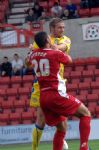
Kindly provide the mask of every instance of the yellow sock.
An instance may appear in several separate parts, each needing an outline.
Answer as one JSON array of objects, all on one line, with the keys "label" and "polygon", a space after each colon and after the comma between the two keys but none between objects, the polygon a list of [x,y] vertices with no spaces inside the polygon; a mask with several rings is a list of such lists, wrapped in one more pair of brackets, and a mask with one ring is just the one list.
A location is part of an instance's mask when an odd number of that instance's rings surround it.
[{"label": "yellow sock", "polygon": [[38,150],[38,146],[40,142],[41,137],[43,132],[43,129],[41,130],[35,127],[32,133],[32,150]]}]

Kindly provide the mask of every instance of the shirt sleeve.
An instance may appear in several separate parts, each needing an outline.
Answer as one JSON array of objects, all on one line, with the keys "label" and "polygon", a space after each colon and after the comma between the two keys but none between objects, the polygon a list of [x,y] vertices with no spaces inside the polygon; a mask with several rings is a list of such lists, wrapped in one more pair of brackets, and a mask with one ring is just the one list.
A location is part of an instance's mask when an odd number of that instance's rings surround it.
[{"label": "shirt sleeve", "polygon": [[58,56],[58,60],[60,64],[61,63],[65,65],[65,64],[70,63],[70,61],[69,56],[65,54],[61,51],[58,50],[57,52]]}]

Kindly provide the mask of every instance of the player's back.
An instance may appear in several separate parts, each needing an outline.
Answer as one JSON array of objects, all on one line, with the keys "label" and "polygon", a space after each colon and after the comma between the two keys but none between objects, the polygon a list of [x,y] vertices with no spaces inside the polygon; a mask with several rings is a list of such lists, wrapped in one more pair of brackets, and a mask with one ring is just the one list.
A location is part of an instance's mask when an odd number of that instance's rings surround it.
[{"label": "player's back", "polygon": [[60,82],[62,83],[65,81],[63,80],[62,80],[59,73],[60,67],[60,63],[67,63],[68,59],[66,60],[67,57],[60,51],[59,50],[43,49],[36,49],[38,50],[34,50],[31,56],[32,63],[34,67],[34,69],[38,78],[39,84],[40,84],[40,88],[51,88],[58,89],[58,86]]}]

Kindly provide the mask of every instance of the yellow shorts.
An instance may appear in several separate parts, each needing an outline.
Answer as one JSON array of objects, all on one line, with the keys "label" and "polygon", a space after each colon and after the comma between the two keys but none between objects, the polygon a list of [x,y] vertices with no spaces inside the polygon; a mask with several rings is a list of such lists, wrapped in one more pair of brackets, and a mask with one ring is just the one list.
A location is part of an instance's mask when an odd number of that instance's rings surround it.
[{"label": "yellow shorts", "polygon": [[31,94],[30,102],[30,106],[33,107],[40,107],[40,90],[39,85],[37,80],[34,80],[34,81]]}]

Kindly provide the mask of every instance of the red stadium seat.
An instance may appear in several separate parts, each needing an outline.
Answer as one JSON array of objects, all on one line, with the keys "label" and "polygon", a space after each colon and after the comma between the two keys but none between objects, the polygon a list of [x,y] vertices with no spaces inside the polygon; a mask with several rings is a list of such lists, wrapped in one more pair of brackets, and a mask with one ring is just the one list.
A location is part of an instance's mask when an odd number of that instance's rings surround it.
[{"label": "red stadium seat", "polygon": [[92,64],[94,65],[87,65],[87,69],[90,70],[95,70],[96,68],[96,64]]},{"label": "red stadium seat", "polygon": [[10,88],[8,90],[7,88],[7,93],[8,97],[10,95],[14,96],[12,95],[17,95],[18,94],[18,90],[15,88]]},{"label": "red stadium seat", "polygon": [[14,113],[10,113],[10,124],[12,125],[16,125],[21,123],[21,117],[20,113],[16,112]]},{"label": "red stadium seat", "polygon": [[64,78],[68,80],[69,78],[70,80],[70,73],[65,71],[64,74]]},{"label": "red stadium seat", "polygon": [[22,122],[27,124],[31,124],[34,120],[33,119],[33,113],[31,112],[22,112]]},{"label": "red stadium seat", "polygon": [[99,77],[99,69],[96,69],[94,73],[95,75],[95,77]]},{"label": "red stadium seat", "polygon": [[11,87],[18,88],[22,86],[22,80],[21,76],[14,76],[12,77],[11,78]]},{"label": "red stadium seat", "polygon": [[34,78],[33,75],[24,75],[23,78],[23,82],[33,82]]},{"label": "red stadium seat", "polygon": [[85,61],[86,61],[87,66],[86,69],[89,70],[95,70],[96,69],[97,61],[98,63],[98,58],[96,57],[87,57]]},{"label": "red stadium seat", "polygon": [[98,82],[93,81],[92,83],[91,81],[91,88],[94,89],[99,89],[99,82],[97,81]]},{"label": "red stadium seat", "polygon": [[90,10],[88,9],[79,9],[78,13],[80,17],[89,17],[90,15]]},{"label": "red stadium seat", "polygon": [[97,107],[97,102],[88,102],[88,107],[93,107],[95,111],[96,105]]},{"label": "red stadium seat", "polygon": [[80,79],[78,78],[74,79],[76,78],[70,80],[73,80],[71,81],[73,85],[74,84],[79,84],[80,83]]},{"label": "red stadium seat", "polygon": [[84,77],[93,77],[94,76],[94,72],[91,70],[83,70],[82,75]]},{"label": "red stadium seat", "polygon": [[18,100],[14,101],[14,108],[25,108],[26,104],[24,99],[20,99],[22,100]]},{"label": "red stadium seat", "polygon": [[98,114],[99,116],[99,105],[97,106],[96,107],[96,114]]},{"label": "red stadium seat", "polygon": [[32,87],[33,82],[34,78],[33,75],[27,75],[23,76],[23,81],[22,82],[24,87],[29,87],[27,86]]},{"label": "red stadium seat", "polygon": [[10,78],[8,77],[0,77],[0,87],[1,89],[5,89],[9,88],[10,84]]},{"label": "red stadium seat", "polygon": [[81,71],[71,71],[70,73],[70,77],[73,78],[81,78],[82,76],[82,75]]},{"label": "red stadium seat", "polygon": [[83,77],[84,82],[91,82],[94,78],[94,71],[92,70],[83,70],[82,75],[82,79]]},{"label": "red stadium seat", "polygon": [[19,96],[23,96],[19,99],[24,99],[22,97],[26,98],[24,97],[29,98],[30,93],[30,89],[27,87],[22,87],[24,88],[19,88],[18,90]]},{"label": "red stadium seat", "polygon": [[2,108],[5,109],[9,109],[13,108],[13,101],[7,100],[8,101],[3,100],[1,106],[2,104]]},{"label": "red stadium seat", "polygon": [[83,82],[87,82],[88,83],[89,82],[90,84],[93,80],[93,77],[85,77],[83,80]]},{"label": "red stadium seat", "polygon": [[95,78],[96,82],[99,82],[99,77],[97,77]]},{"label": "red stadium seat", "polygon": [[90,83],[88,82],[82,82],[84,83],[79,83],[78,88],[79,88],[79,92],[81,95],[85,94],[85,95],[89,93],[90,91]]},{"label": "red stadium seat", "polygon": [[4,114],[0,114],[0,126],[5,125],[9,125],[10,123],[10,121],[9,114],[2,113]]},{"label": "red stadium seat", "polygon": [[91,64],[89,65],[96,64],[97,64],[99,58],[97,57],[87,57],[85,60],[85,61],[87,64],[87,65]]},{"label": "red stadium seat", "polygon": [[82,66],[86,64],[85,59],[86,58],[77,58],[73,60],[74,65],[77,66]]},{"label": "red stadium seat", "polygon": [[2,102],[3,101],[3,97],[0,96],[0,107]]},{"label": "red stadium seat", "polygon": [[87,101],[90,102],[98,102],[99,98],[99,96],[96,94],[88,94],[87,97]]},{"label": "red stadium seat", "polygon": [[99,88],[97,89],[92,89],[92,94],[99,94]]},{"label": "red stadium seat", "polygon": [[85,104],[87,104],[86,95],[84,94],[82,95],[76,95],[77,100],[78,99]]},{"label": "red stadium seat", "polygon": [[64,72],[68,72],[72,71],[72,66],[65,66],[64,68]]},{"label": "red stadium seat", "polygon": [[83,83],[79,83],[79,89],[81,90],[85,90],[83,89],[87,90],[90,89],[90,83],[84,82]]},{"label": "red stadium seat", "polygon": [[75,97],[76,95],[76,91],[68,91],[67,89],[68,94],[69,94]]},{"label": "red stadium seat", "polygon": [[70,91],[76,91],[78,88],[78,84],[74,83],[76,84],[71,84],[67,83],[67,90]]},{"label": "red stadium seat", "polygon": [[18,108],[14,108],[14,112],[16,112],[21,113],[25,111],[24,108],[20,108],[22,107]]},{"label": "red stadium seat", "polygon": [[84,65],[82,66],[78,65],[80,66],[75,66],[75,71],[83,71],[85,69]]},{"label": "red stadium seat", "polygon": [[95,109],[96,105],[93,106],[93,104],[91,105],[89,105],[88,108],[91,113],[91,116],[94,118],[96,114]]},{"label": "red stadium seat", "polygon": [[30,100],[28,99],[26,99],[26,107],[29,107],[30,105]]},{"label": "red stadium seat", "polygon": [[90,16],[99,16],[99,8],[91,8],[90,12]]},{"label": "red stadium seat", "polygon": [[6,90],[8,91],[6,92],[8,97],[9,97],[9,100],[11,96],[11,100],[13,96],[13,99],[16,99],[18,95],[18,91],[17,88],[10,88]]},{"label": "red stadium seat", "polygon": [[24,88],[20,88],[18,89],[19,99],[28,99],[30,95],[31,90],[30,92],[31,89],[28,87],[22,87]]},{"label": "red stadium seat", "polygon": [[0,98],[1,96],[4,100],[5,99],[7,95],[6,94],[6,89],[0,89]]},{"label": "red stadium seat", "polygon": [[0,84],[9,84],[10,82],[10,78],[8,77],[0,77]]}]

